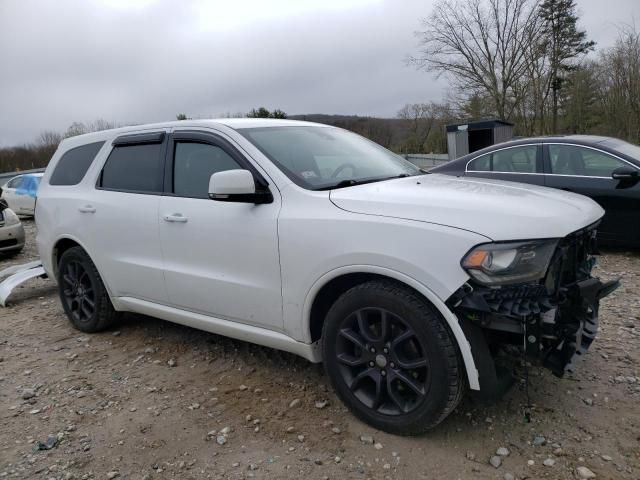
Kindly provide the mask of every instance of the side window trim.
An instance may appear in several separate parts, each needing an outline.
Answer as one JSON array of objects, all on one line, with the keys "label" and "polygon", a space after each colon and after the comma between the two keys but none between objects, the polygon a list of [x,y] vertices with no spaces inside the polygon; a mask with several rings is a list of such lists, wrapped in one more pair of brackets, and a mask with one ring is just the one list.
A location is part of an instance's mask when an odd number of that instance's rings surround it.
[{"label": "side window trim", "polygon": [[[500,148],[490,152],[478,155],[467,162],[465,166],[465,173],[498,173],[503,174],[526,175],[540,175],[544,174],[542,159],[542,143],[529,143],[527,144],[521,144]],[[526,147],[529,146],[536,146],[536,172],[506,172],[493,170],[493,155],[498,152],[510,149],[522,147]],[[490,162],[491,170],[487,171],[469,170],[468,168],[471,162],[485,155],[490,155]]]},{"label": "side window trim", "polygon": [[[100,172],[97,178],[95,186],[96,190],[112,191],[116,192],[136,194],[161,196],[166,194],[164,188],[160,191],[156,192],[122,189],[110,188],[102,186],[103,175],[104,169],[113,151],[118,147],[128,147],[137,145],[162,144],[160,154],[162,166],[159,175],[160,184],[164,187],[163,179],[166,175],[166,164],[167,140],[168,136],[164,130],[159,132],[151,132],[139,134],[132,134],[116,137],[111,143],[111,148],[107,154],[105,159],[100,167]],[[125,143],[119,143],[120,140]]]},{"label": "side window trim", "polygon": [[174,186],[173,181],[175,146],[176,142],[188,142],[208,144],[220,148],[234,160],[242,168],[251,172],[255,180],[257,189],[261,189],[268,190],[269,183],[250,161],[229,142],[219,135],[215,133],[196,130],[179,130],[171,133],[169,136],[165,153],[164,195],[180,198],[193,198],[205,200],[200,197],[187,197],[183,195],[176,195],[173,191]]},{"label": "side window trim", "polygon": [[589,149],[614,158],[640,171],[640,168],[631,162],[613,153],[591,146],[564,142],[545,142],[545,174],[550,176],[567,177],[584,178],[607,179],[612,179],[608,176],[594,176],[584,175],[562,174],[558,174],[552,173],[551,159],[549,149],[549,145],[556,145],[569,146]]}]

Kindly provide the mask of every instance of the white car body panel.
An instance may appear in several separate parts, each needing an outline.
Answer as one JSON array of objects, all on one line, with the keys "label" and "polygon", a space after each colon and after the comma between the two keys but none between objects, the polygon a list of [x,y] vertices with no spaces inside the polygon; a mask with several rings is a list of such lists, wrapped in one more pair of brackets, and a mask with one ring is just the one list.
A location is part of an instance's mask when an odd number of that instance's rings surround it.
[{"label": "white car body panel", "polygon": [[20,189],[14,188],[11,186],[14,181],[28,175],[35,177],[40,178],[44,175],[40,173],[33,174],[19,175],[12,178],[2,186],[2,198],[4,198],[11,209],[18,215],[34,215],[36,200],[35,196],[30,195],[20,191]]},{"label": "white car body panel", "polygon": [[[321,361],[317,340],[311,337],[310,314],[316,294],[331,280],[350,273],[377,274],[398,280],[418,291],[439,310],[456,338],[472,389],[479,389],[478,374],[470,348],[457,319],[444,302],[469,279],[459,262],[474,245],[499,240],[562,237],[597,220],[603,212],[591,199],[557,191],[483,179],[459,179],[432,174],[329,191],[310,191],[297,186],[234,128],[271,125],[278,126],[307,124],[283,120],[225,119],[213,121],[184,121],[99,132],[64,140],[51,161],[42,182],[37,206],[38,246],[45,271],[55,279],[54,245],[62,238],[74,239],[89,253],[102,276],[116,309],[146,314],[209,331],[296,353],[312,361]],[[262,205],[227,203],[159,195],[130,194],[96,189],[96,182],[111,148],[111,141],[119,135],[177,129],[213,132],[232,143],[269,182],[275,202]],[[80,184],[72,187],[49,186],[47,182],[62,153],[73,147],[103,140],[105,144]],[[164,222],[164,216],[178,214],[186,216],[187,222]]]},{"label": "white car body panel", "polygon": [[533,185],[496,180],[466,177],[460,178],[439,174],[430,174],[419,177],[413,177],[363,185],[332,191],[331,201],[342,209],[360,213],[415,220],[454,227],[481,233],[493,240],[511,240],[545,238],[559,238],[595,222],[603,216],[604,211],[595,201],[574,193]]}]

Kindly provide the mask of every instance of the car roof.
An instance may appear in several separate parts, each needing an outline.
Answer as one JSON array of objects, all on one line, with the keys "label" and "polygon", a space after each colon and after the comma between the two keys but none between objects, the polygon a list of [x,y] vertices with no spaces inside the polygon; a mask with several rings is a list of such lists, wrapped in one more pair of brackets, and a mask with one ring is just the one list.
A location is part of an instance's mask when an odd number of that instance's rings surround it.
[{"label": "car roof", "polygon": [[500,143],[475,151],[431,169],[432,172],[446,172],[464,170],[467,162],[474,158],[499,149],[522,145],[541,143],[570,143],[579,145],[592,146],[598,145],[601,149],[628,159],[631,157],[611,150],[611,144],[621,141],[613,137],[600,136],[594,135],[581,135],[573,134],[571,135],[554,135],[534,137],[523,137]]},{"label": "car roof", "polygon": [[125,135],[128,133],[135,133],[147,130],[153,130],[180,127],[212,127],[222,125],[237,130],[249,128],[279,127],[296,126],[311,126],[331,128],[330,126],[322,124],[297,120],[279,119],[257,118],[220,118],[218,119],[178,120],[159,123],[143,124],[123,127],[84,134],[67,138],[63,140],[62,144],[66,147],[71,148],[93,142],[105,141],[119,135]]}]

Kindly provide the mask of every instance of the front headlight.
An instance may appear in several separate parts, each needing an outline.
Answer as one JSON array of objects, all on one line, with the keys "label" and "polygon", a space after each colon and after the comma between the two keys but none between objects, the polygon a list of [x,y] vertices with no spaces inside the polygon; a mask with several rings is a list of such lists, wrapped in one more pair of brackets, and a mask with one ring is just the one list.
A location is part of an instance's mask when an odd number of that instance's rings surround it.
[{"label": "front headlight", "polygon": [[10,209],[6,209],[2,211],[2,212],[5,222],[5,226],[12,226],[20,223],[20,220],[18,216]]},{"label": "front headlight", "polygon": [[526,241],[482,244],[475,247],[462,259],[461,265],[477,282],[489,286],[496,286],[515,283],[524,283],[539,280],[545,276],[549,263],[559,240],[532,240]]}]

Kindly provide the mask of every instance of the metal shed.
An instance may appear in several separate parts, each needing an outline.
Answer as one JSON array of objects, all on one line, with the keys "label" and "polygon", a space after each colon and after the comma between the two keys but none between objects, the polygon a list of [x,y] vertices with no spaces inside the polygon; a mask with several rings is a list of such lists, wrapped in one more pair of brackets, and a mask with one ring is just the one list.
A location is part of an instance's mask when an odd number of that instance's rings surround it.
[{"label": "metal shed", "polygon": [[460,124],[446,125],[447,134],[448,156],[450,160],[458,158],[470,153],[492,145],[510,140],[513,136],[513,130],[514,124],[497,119]]}]

